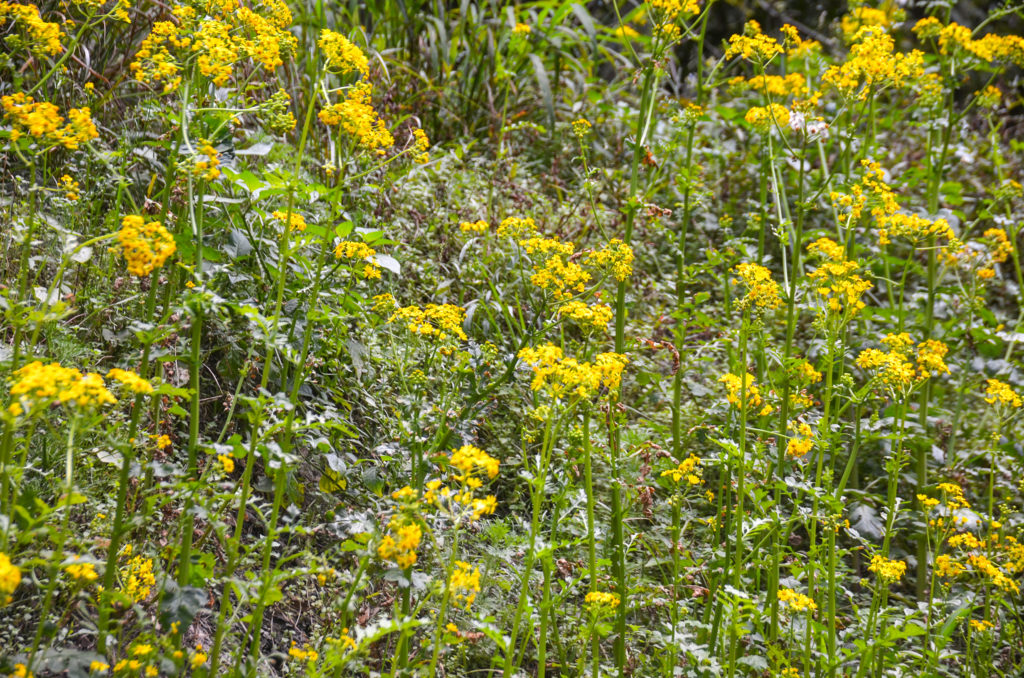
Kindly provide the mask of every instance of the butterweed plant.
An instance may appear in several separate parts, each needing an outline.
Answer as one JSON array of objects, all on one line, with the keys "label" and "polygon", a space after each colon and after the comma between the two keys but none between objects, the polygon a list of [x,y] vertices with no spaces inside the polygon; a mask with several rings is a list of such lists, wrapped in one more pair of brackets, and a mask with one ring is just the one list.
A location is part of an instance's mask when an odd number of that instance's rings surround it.
[{"label": "butterweed plant", "polygon": [[1021,4],[852,2],[839,8],[686,0],[611,2],[312,3],[289,0],[83,0],[0,3],[0,676],[584,676],[747,677],[1016,676],[1024,674],[1024,453],[1019,442],[1024,392],[1024,190],[1021,104],[1024,10]]}]

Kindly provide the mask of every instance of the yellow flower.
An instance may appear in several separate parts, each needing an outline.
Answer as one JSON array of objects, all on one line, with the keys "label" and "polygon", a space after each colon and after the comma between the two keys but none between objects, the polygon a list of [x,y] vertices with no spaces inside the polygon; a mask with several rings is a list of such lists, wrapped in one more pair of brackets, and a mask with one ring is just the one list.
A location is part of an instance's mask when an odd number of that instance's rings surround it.
[{"label": "yellow flower", "polygon": [[588,135],[592,128],[591,123],[583,118],[581,118],[574,121],[571,125],[574,135],[581,139]]},{"label": "yellow flower", "polygon": [[569,318],[583,328],[589,327],[600,330],[606,330],[613,316],[612,308],[606,304],[598,304],[590,305],[578,300],[572,300],[559,307],[558,314],[563,317]]},{"label": "yellow flower", "polygon": [[207,663],[208,655],[203,650],[203,645],[198,644],[190,660],[191,668],[196,669]]},{"label": "yellow flower", "polygon": [[321,32],[318,44],[325,57],[328,69],[342,74],[355,73],[361,76],[368,76],[369,68],[367,58],[360,48],[355,45],[342,34],[326,29]]},{"label": "yellow flower", "polygon": [[307,227],[304,217],[300,214],[293,212],[289,213],[281,210],[277,210],[272,213],[272,217],[280,222],[288,225],[289,230],[294,231],[305,231]]},{"label": "yellow flower", "polygon": [[917,79],[924,75],[923,55],[918,49],[905,54],[894,51],[894,38],[878,26],[861,28],[844,64],[829,67],[822,77],[823,83],[831,85],[847,98],[859,91],[858,98],[865,99],[869,91],[876,92],[885,87],[901,87],[909,80]]},{"label": "yellow flower", "polygon": [[1024,403],[1019,395],[1006,383],[996,379],[987,379],[986,395],[985,399],[987,403],[1005,405],[1015,408],[1020,408]]},{"label": "yellow flower", "polygon": [[777,309],[782,303],[778,285],[772,280],[770,271],[765,267],[752,263],[740,263],[734,269],[739,276],[743,285],[747,290],[747,294],[737,303],[740,309],[752,307],[761,310]]},{"label": "yellow flower", "polygon": [[14,372],[15,379],[10,390],[11,395],[17,397],[20,408],[25,411],[30,411],[34,406],[47,405],[55,401],[65,404],[73,404],[81,408],[96,408],[109,404],[116,404],[116,400],[106,387],[102,377],[95,373],[82,374],[79,370],[72,368],[64,368],[58,363],[44,365],[37,360],[20,368]]},{"label": "yellow flower", "polygon": [[449,304],[438,305],[429,303],[426,307],[410,306],[398,308],[390,318],[388,322],[400,320],[410,332],[442,342],[448,340],[451,334],[461,341],[469,340],[462,327],[465,316],[465,308]]},{"label": "yellow flower", "polygon": [[512,238],[517,240],[522,237],[532,235],[536,232],[536,226],[534,220],[530,218],[508,217],[501,222],[497,231],[498,236]]},{"label": "yellow flower", "polygon": [[89,670],[91,672],[105,672],[110,669],[110,665],[104,662],[95,660],[90,663]]},{"label": "yellow flower", "polygon": [[763,401],[754,376],[748,373],[742,379],[738,376],[727,372],[719,378],[718,382],[725,385],[727,391],[726,400],[739,409],[743,406],[741,397],[745,388],[747,406],[751,409],[761,408],[759,415],[766,416],[772,412],[773,407]]},{"label": "yellow flower", "polygon": [[112,379],[120,383],[133,392],[139,394],[145,394],[152,393],[153,388],[150,382],[142,378],[137,374],[132,371],[114,368],[107,372],[107,378]]},{"label": "yellow flower", "polygon": [[818,609],[816,602],[810,597],[788,588],[783,588],[778,591],[778,597],[779,601],[787,605],[793,610],[798,612],[808,610],[813,611]]},{"label": "yellow flower", "polygon": [[76,555],[72,558],[72,562],[63,566],[65,570],[74,580],[83,581],[87,583],[95,581],[98,577],[94,564],[85,562],[79,562],[80,557]]},{"label": "yellow flower", "polygon": [[790,119],[790,112],[783,106],[773,102],[769,107],[751,107],[745,116],[745,121],[761,133],[767,133],[773,126],[784,129],[789,125]]},{"label": "yellow flower", "polygon": [[293,641],[291,648],[289,650],[289,656],[300,661],[316,662],[319,656],[317,652],[308,644],[305,644],[303,648],[299,648]]},{"label": "yellow flower", "polygon": [[78,182],[73,179],[70,175],[64,174],[59,181],[60,190],[64,190],[66,199],[74,202],[79,200],[79,194],[80,186]]},{"label": "yellow flower", "polygon": [[480,591],[480,572],[478,568],[471,567],[469,563],[462,561],[456,561],[454,569],[449,580],[448,590],[455,604],[461,604],[467,611]]},{"label": "yellow flower", "polygon": [[176,245],[172,236],[160,223],[155,221],[146,223],[142,216],[129,215],[122,218],[122,227],[118,234],[118,241],[123,255],[127,261],[129,273],[141,277],[149,274],[154,270],[160,268],[176,250]]},{"label": "yellow flower", "polygon": [[948,554],[942,554],[935,557],[935,571],[937,576],[941,578],[954,578],[960,575],[966,570],[965,566],[958,562],[953,560]]},{"label": "yellow flower", "polygon": [[543,390],[552,396],[558,398],[569,396],[588,398],[598,393],[602,387],[613,393],[619,387],[624,366],[629,362],[625,355],[613,353],[603,353],[598,355],[594,363],[580,362],[573,358],[565,357],[559,347],[549,343],[535,348],[528,347],[521,350],[518,355],[519,359],[533,367],[533,378],[530,390],[539,391]]},{"label": "yellow flower", "polygon": [[872,287],[871,283],[862,279],[857,273],[860,268],[856,261],[846,260],[844,249],[829,238],[821,238],[807,246],[808,255],[824,257],[825,261],[816,269],[809,273],[808,277],[823,302],[818,311],[820,317],[833,317],[842,320],[853,316],[866,305],[861,300],[862,295]]},{"label": "yellow flower", "polygon": [[73,109],[68,110],[69,121],[66,125],[56,105],[46,102],[36,102],[34,98],[22,92],[0,97],[0,101],[6,118],[12,124],[11,139],[16,142],[22,134],[27,133],[37,140],[61,145],[70,150],[77,150],[80,145],[98,137],[98,132],[92,120],[89,108]]},{"label": "yellow flower", "polygon": [[899,581],[906,570],[906,563],[903,561],[888,559],[880,555],[874,555],[868,569],[877,575],[880,580],[884,583],[893,583]]},{"label": "yellow flower", "polygon": [[489,229],[489,223],[483,220],[479,220],[475,222],[464,221],[460,223],[459,228],[464,233],[474,233],[479,234],[486,233]]},{"label": "yellow flower", "polygon": [[891,17],[883,10],[862,6],[854,9],[848,14],[842,17],[840,27],[847,42],[851,42],[858,38],[864,28],[875,27],[888,28],[891,24]]},{"label": "yellow flower", "polygon": [[692,486],[700,485],[703,482],[702,477],[702,470],[700,466],[702,460],[691,453],[688,458],[684,460],[676,467],[664,471],[659,475],[662,477],[670,477],[674,482],[679,483],[685,478],[688,484]]},{"label": "yellow flower", "polygon": [[364,278],[380,278],[380,267],[372,257],[376,256],[376,251],[364,243],[360,242],[346,241],[342,241],[335,247],[334,254],[335,258],[360,261],[364,264],[362,269]]},{"label": "yellow flower", "polygon": [[745,23],[743,35],[732,35],[728,40],[729,45],[725,53],[725,59],[730,59],[736,56],[742,56],[745,60],[758,62],[763,65],[784,51],[781,45],[775,40],[763,34],[759,23],[752,20]]},{"label": "yellow flower", "polygon": [[123,582],[121,589],[124,594],[134,602],[142,602],[147,598],[156,582],[153,572],[153,561],[140,555],[132,557],[126,565],[120,569],[120,575]]},{"label": "yellow flower", "polygon": [[383,560],[395,562],[401,569],[407,569],[413,566],[417,561],[417,555],[416,551],[422,538],[422,531],[419,525],[403,517],[395,516],[390,521],[388,525],[388,533],[381,540],[377,548],[377,554]]},{"label": "yellow flower", "polygon": [[[43,21],[36,5],[27,3],[9,2],[5,0],[0,0],[0,27],[8,20],[21,26],[28,38],[27,48],[33,53],[39,55],[54,55],[64,51],[60,41],[65,35],[60,29],[59,24]],[[5,28],[4,33],[9,33]]]},{"label": "yellow flower", "polygon": [[584,260],[587,265],[603,269],[620,283],[630,277],[633,269],[634,255],[632,247],[621,240],[616,238],[611,240],[600,249],[589,252]]},{"label": "yellow flower", "polygon": [[317,116],[324,124],[332,127],[336,126],[352,138],[355,143],[362,148],[382,154],[394,144],[394,139],[382,120],[378,116],[371,103],[372,85],[361,81],[348,89],[344,99],[323,109]]},{"label": "yellow flower", "polygon": [[618,595],[612,593],[602,592],[591,592],[585,595],[584,602],[594,615],[600,615],[607,614],[619,606],[620,600]]},{"label": "yellow flower", "polygon": [[413,151],[414,157],[414,161],[419,164],[425,164],[429,162],[429,155],[428,150],[430,146],[429,140],[425,132],[419,128],[413,129],[414,144]]},{"label": "yellow flower", "polygon": [[229,474],[233,472],[235,468],[234,458],[228,455],[221,454],[217,455],[217,459],[226,474]]},{"label": "yellow flower", "polygon": [[21,582],[21,572],[19,568],[12,563],[6,554],[0,552],[0,606],[9,604],[13,598],[12,594]]}]

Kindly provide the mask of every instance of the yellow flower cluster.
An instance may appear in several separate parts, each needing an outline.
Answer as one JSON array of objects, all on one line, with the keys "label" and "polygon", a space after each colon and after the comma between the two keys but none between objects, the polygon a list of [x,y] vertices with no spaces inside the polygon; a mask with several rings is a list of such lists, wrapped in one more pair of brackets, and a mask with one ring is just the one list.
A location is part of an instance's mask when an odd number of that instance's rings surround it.
[{"label": "yellow flower cluster", "polygon": [[790,119],[790,111],[780,104],[773,103],[766,107],[753,107],[748,110],[745,116],[745,121],[749,124],[757,131],[761,133],[766,133],[772,128],[773,124],[781,128],[785,128],[789,125]]},{"label": "yellow flower cluster", "polygon": [[536,348],[526,347],[519,352],[518,358],[533,367],[533,379],[531,383],[531,390],[536,391],[544,390],[553,397],[574,396],[581,398],[589,398],[604,388],[611,392],[616,391],[620,385],[623,369],[629,361],[626,356],[616,353],[602,353],[597,356],[594,363],[582,362],[564,356],[561,348],[549,343]]},{"label": "yellow flower cluster", "polygon": [[73,561],[63,566],[65,570],[75,581],[83,581],[87,583],[95,581],[98,577],[94,564],[86,562],[80,562],[80,556],[75,555],[71,560]]},{"label": "yellow flower cluster", "polygon": [[410,332],[427,337],[432,337],[439,341],[445,341],[451,334],[463,341],[469,340],[462,327],[465,316],[465,310],[461,307],[450,304],[437,305],[432,303],[422,308],[414,305],[397,309],[388,322],[396,320],[402,321]]},{"label": "yellow flower cluster", "polygon": [[73,179],[70,175],[64,174],[59,180],[59,186],[60,190],[64,191],[66,199],[73,202],[78,201],[80,196],[79,195],[80,186],[78,182]]},{"label": "yellow flower cluster", "polygon": [[790,439],[787,445],[786,452],[787,456],[794,458],[799,458],[804,456],[810,452],[814,444],[814,433],[810,426],[804,422],[800,422],[794,427],[791,422],[790,427],[794,429],[798,435]]},{"label": "yellow flower cluster", "polygon": [[554,253],[566,256],[571,256],[574,252],[574,244],[571,242],[564,242],[557,238],[532,237],[525,239],[519,240],[518,244],[525,249],[526,253],[531,255],[537,253],[546,255]]},{"label": "yellow flower cluster", "polygon": [[373,303],[372,310],[379,313],[388,313],[394,310],[398,307],[397,301],[393,295],[389,293],[382,294],[376,295],[370,299]]},{"label": "yellow flower cluster", "polygon": [[[121,591],[134,602],[142,602],[148,598],[153,587],[156,583],[155,576],[153,572],[153,560],[137,554],[129,560],[127,564],[120,569],[120,575],[123,581]],[[130,554],[131,550],[126,548],[125,553]]]},{"label": "yellow flower cluster", "polygon": [[983,237],[992,242],[993,246],[990,253],[990,258],[993,263],[1004,263],[1014,252],[1014,246],[1004,229],[994,228],[990,228],[983,233]]},{"label": "yellow flower cluster", "polygon": [[318,652],[311,647],[308,643],[301,648],[293,641],[288,653],[290,657],[299,661],[314,662],[318,660],[319,656]]},{"label": "yellow flower cluster", "polygon": [[508,217],[500,223],[497,232],[498,236],[517,239],[534,234],[537,230],[535,222],[532,218]]},{"label": "yellow flower cluster", "polygon": [[332,127],[336,126],[352,138],[359,147],[382,154],[395,143],[393,137],[386,127],[384,122],[377,114],[371,103],[372,85],[366,82],[359,82],[347,90],[344,99],[323,109],[317,116],[325,124]]},{"label": "yellow flower cluster", "polygon": [[800,37],[797,29],[793,25],[785,24],[779,29],[785,37],[785,45],[788,49],[787,56],[797,58],[809,56],[814,53],[822,51],[820,42],[812,40],[805,40]]},{"label": "yellow flower cluster", "polygon": [[679,483],[685,478],[688,485],[694,486],[699,485],[703,482],[702,479],[701,459],[695,455],[690,454],[688,458],[679,463],[677,467],[666,470],[661,473],[659,477],[670,477],[673,482]]},{"label": "yellow flower cluster", "polygon": [[983,546],[983,542],[976,538],[973,534],[965,532],[953,535],[949,538],[947,542],[950,547],[965,550],[977,549]]},{"label": "yellow flower cluster", "polygon": [[857,273],[860,265],[855,261],[846,259],[844,249],[829,238],[821,238],[807,246],[808,255],[823,257],[825,259],[818,268],[807,274],[824,303],[818,314],[830,314],[843,317],[851,317],[866,306],[861,300],[862,295],[872,287],[872,283],[861,278]]},{"label": "yellow flower cluster", "polygon": [[473,222],[464,221],[460,223],[459,228],[464,233],[470,233],[481,234],[486,233],[489,229],[489,225],[487,221],[481,220]]},{"label": "yellow flower cluster", "polygon": [[476,596],[480,591],[480,570],[464,561],[456,561],[454,569],[449,580],[448,589],[449,593],[456,605],[460,604],[467,611],[475,600]]},{"label": "yellow flower cluster", "polygon": [[929,378],[935,374],[949,374],[949,369],[944,360],[949,350],[947,345],[940,341],[936,340],[926,340],[917,345],[917,361],[920,379],[925,379]]},{"label": "yellow flower cluster", "polygon": [[974,570],[988,577],[993,585],[1005,592],[1016,594],[1020,592],[1020,588],[1016,581],[1008,576],[994,563],[987,556],[979,554],[973,554],[968,556],[968,562]]},{"label": "yellow flower cluster", "polygon": [[331,30],[326,29],[321,32],[321,36],[318,42],[326,61],[327,68],[341,74],[355,73],[362,76],[369,75],[369,66],[367,58],[360,48],[353,44],[346,36]]},{"label": "yellow flower cluster", "polygon": [[960,576],[967,569],[964,565],[956,561],[948,554],[942,554],[935,557],[935,561],[934,565],[936,575],[941,578],[954,578]]},{"label": "yellow flower cluster", "polygon": [[800,73],[791,73],[784,76],[772,75],[762,75],[747,79],[742,76],[737,76],[731,79],[727,83],[731,90],[735,92],[750,91],[776,98],[784,98],[790,96],[803,96],[808,93],[806,77]]},{"label": "yellow flower cluster", "polygon": [[949,370],[944,360],[949,348],[942,342],[937,340],[927,340],[917,345],[917,371],[910,361],[909,353],[913,342],[907,333],[885,335],[881,341],[889,348],[887,353],[874,348],[865,350],[856,359],[855,364],[865,370],[875,372],[882,383],[894,390],[906,390],[917,380],[927,379],[935,375],[948,374]]},{"label": "yellow flower cluster", "polygon": [[465,483],[472,477],[479,473],[485,474],[491,479],[495,478],[499,471],[499,461],[489,455],[481,449],[471,445],[465,445],[453,451],[449,460],[449,464],[460,471],[462,475],[455,476],[455,480]]},{"label": "yellow flower cluster", "polygon": [[649,6],[659,14],[663,22],[670,22],[674,21],[679,17],[688,18],[694,16],[700,12],[700,7],[697,0],[648,0]]},{"label": "yellow flower cluster", "polygon": [[204,652],[202,644],[196,644],[195,650],[190,659],[190,665],[193,670],[198,669],[206,663],[208,659],[208,655]]},{"label": "yellow flower cluster", "polygon": [[0,103],[4,110],[5,117],[13,126],[10,136],[14,143],[25,133],[38,140],[60,145],[69,150],[77,150],[81,145],[98,137],[99,135],[88,107],[69,110],[67,125],[56,104],[42,101],[36,102],[34,98],[22,92],[0,97]]},{"label": "yellow flower cluster", "polygon": [[956,251],[963,247],[952,228],[945,219],[929,220],[918,215],[895,214],[881,216],[878,220],[878,229],[879,245],[884,246],[891,242],[890,237],[901,237],[913,243],[924,241],[933,237],[944,238],[947,242],[946,246]]},{"label": "yellow flower cluster", "polygon": [[606,612],[618,607],[620,600],[619,596],[615,594],[606,592],[591,592],[586,594],[584,601],[593,613]]},{"label": "yellow flower cluster", "polygon": [[886,87],[901,87],[909,80],[920,78],[924,73],[923,54],[917,49],[907,53],[894,52],[894,42],[892,37],[882,29],[876,27],[862,29],[857,43],[852,46],[845,62],[841,65],[830,66],[822,78],[822,83],[831,85],[847,98],[860,90],[858,99],[866,99],[869,91],[874,92]]},{"label": "yellow flower cluster", "polygon": [[987,379],[986,395],[985,399],[988,404],[997,404],[1008,406],[1015,408],[1020,408],[1024,403],[1019,395],[1006,383],[996,379]]},{"label": "yellow flower cluster", "polygon": [[[54,55],[64,51],[60,41],[65,36],[57,23],[47,22],[42,19],[38,8],[35,4],[10,2],[0,0],[0,26],[9,21],[19,25],[28,38],[26,46],[34,55]],[[8,45],[12,48],[16,49],[22,46],[19,41],[12,42],[7,38]]]},{"label": "yellow flower cluster", "polygon": [[302,215],[296,212],[289,213],[282,210],[277,210],[272,213],[272,217],[284,224],[288,225],[289,230],[294,231],[305,231],[307,227],[306,221]]},{"label": "yellow flower cluster", "polygon": [[865,171],[864,175],[860,182],[852,186],[850,195],[836,192],[830,193],[830,198],[836,210],[850,215],[851,219],[856,220],[860,219],[865,207],[870,207],[871,215],[879,220],[886,216],[894,215],[900,209],[895,194],[885,181],[885,173],[878,162],[864,159],[860,162]]},{"label": "yellow flower cluster", "polygon": [[739,308],[743,309],[751,307],[762,310],[777,309],[782,304],[778,284],[772,279],[770,269],[754,263],[745,262],[737,265],[734,269],[739,276],[741,282],[748,292],[738,303]]},{"label": "yellow flower cluster", "polygon": [[192,174],[197,177],[210,181],[216,180],[221,175],[219,154],[213,145],[206,141],[202,141],[192,167]]},{"label": "yellow flower cluster", "polygon": [[152,393],[153,388],[150,382],[142,378],[134,372],[117,368],[113,368],[107,372],[107,378],[117,381],[131,391],[138,394],[145,394]]},{"label": "yellow flower cluster", "polygon": [[890,17],[884,10],[861,6],[854,9],[848,14],[843,16],[840,22],[840,27],[846,42],[852,42],[857,39],[865,28],[878,27],[885,29],[889,27],[892,22]]},{"label": "yellow flower cluster", "polygon": [[12,415],[18,416],[38,405],[48,405],[55,401],[65,404],[73,403],[80,408],[97,408],[107,404],[114,404],[118,402],[106,387],[102,377],[96,373],[83,374],[75,368],[66,368],[57,363],[46,365],[39,361],[35,361],[16,370],[10,392],[17,400],[7,409]]},{"label": "yellow flower cluster", "polygon": [[171,53],[171,48],[186,50],[192,42],[190,37],[181,34],[176,23],[169,21],[160,21],[154,23],[149,34],[143,41],[130,66],[135,79],[144,84],[164,84],[163,93],[168,94],[180,85],[182,67]]},{"label": "yellow flower cluster", "polygon": [[603,270],[620,282],[624,281],[632,275],[634,256],[632,246],[616,238],[611,240],[600,249],[588,252],[585,260],[586,264]]},{"label": "yellow flower cluster", "polygon": [[778,590],[778,600],[797,612],[808,610],[813,611],[819,609],[814,600],[808,596],[791,589],[783,588]]},{"label": "yellow flower cluster", "polygon": [[375,250],[362,242],[348,241],[341,241],[336,246],[334,252],[335,259],[345,259],[364,263],[363,264],[362,274],[365,279],[381,279],[381,267],[372,259],[376,254]]},{"label": "yellow flower cluster", "polygon": [[297,40],[287,29],[293,18],[286,4],[280,0],[264,0],[244,7],[236,0],[226,0],[214,3],[191,0],[185,4],[176,4],[171,11],[177,22],[165,21],[154,23],[150,33],[143,41],[130,67],[136,79],[143,84],[164,84],[163,93],[169,93],[179,86],[184,62],[193,55],[199,72],[217,86],[224,86],[230,78],[237,63],[250,58],[255,66],[272,70],[283,64],[283,57],[295,53]]},{"label": "yellow flower cluster", "polygon": [[19,568],[11,562],[8,556],[4,553],[0,553],[0,605],[9,605],[13,598],[13,593],[19,585],[21,580],[21,572]]},{"label": "yellow flower cluster", "polygon": [[167,259],[177,250],[173,237],[159,222],[153,221],[147,223],[141,215],[127,215],[122,220],[122,226],[118,234],[118,241],[127,264],[129,273],[136,276],[142,277],[163,266]]},{"label": "yellow flower cluster", "polygon": [[577,300],[572,300],[559,307],[558,314],[573,321],[582,328],[591,328],[599,330],[606,330],[613,316],[612,308],[606,304],[598,304],[588,305],[584,302]]},{"label": "yellow flower cluster", "polygon": [[941,53],[947,55],[959,52],[972,56],[983,62],[993,63],[999,61],[1013,63],[1019,67],[1024,66],[1024,38],[1015,35],[1003,36],[988,34],[974,40],[974,32],[970,29],[954,22],[944,26],[936,17],[927,17],[918,21],[913,28],[920,40],[937,39]]},{"label": "yellow flower cluster", "polygon": [[377,548],[377,554],[383,560],[394,562],[402,569],[407,569],[417,562],[417,550],[422,538],[422,530],[418,524],[402,516],[395,516],[388,522],[388,529],[389,533],[384,536]]},{"label": "yellow flower cluster", "polygon": [[450,478],[460,486],[455,489],[444,485],[441,479],[434,479],[426,483],[426,490],[421,494],[407,485],[391,494],[393,499],[404,504],[405,510],[415,510],[421,506],[420,501],[446,512],[457,523],[467,519],[475,522],[486,515],[493,514],[497,506],[496,496],[488,495],[480,498],[475,495],[476,490],[481,488],[486,480],[493,480],[498,474],[500,462],[475,446],[466,445],[452,451],[448,461],[449,467],[455,471]]},{"label": "yellow flower cluster", "polygon": [[884,583],[893,583],[899,581],[905,573],[907,564],[903,561],[887,559],[881,555],[874,555],[868,569],[877,575],[880,580]]},{"label": "yellow flower cluster", "polygon": [[581,118],[574,121],[571,126],[574,135],[581,139],[587,136],[592,131],[592,125],[588,120]]},{"label": "yellow flower cluster", "polygon": [[[531,283],[539,288],[551,291],[554,297],[559,300],[569,299],[576,294],[584,292],[586,285],[591,279],[590,273],[577,263],[568,259],[561,251],[556,251],[546,258],[543,264],[537,264],[533,266],[533,272],[530,278]],[[566,243],[570,248],[572,243]]]},{"label": "yellow flower cluster", "polygon": [[728,60],[736,56],[742,56],[745,60],[758,62],[763,65],[784,51],[782,46],[774,39],[763,34],[759,22],[752,20],[745,24],[743,34],[732,35],[728,41],[729,45],[723,57]]},{"label": "yellow flower cluster", "polygon": [[718,382],[725,385],[727,393],[726,400],[735,407],[742,408],[742,395],[745,389],[747,407],[752,410],[759,408],[758,416],[766,416],[772,412],[772,406],[764,401],[761,395],[754,376],[748,373],[742,379],[738,376],[727,372],[719,378]]},{"label": "yellow flower cluster", "polygon": [[417,128],[413,130],[414,143],[413,152],[414,161],[419,164],[427,164],[429,161],[429,155],[428,150],[430,146],[430,141],[423,129]]}]

